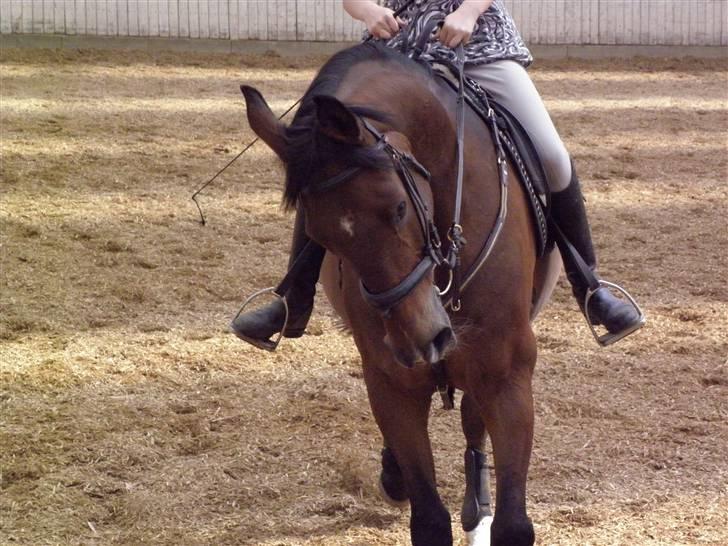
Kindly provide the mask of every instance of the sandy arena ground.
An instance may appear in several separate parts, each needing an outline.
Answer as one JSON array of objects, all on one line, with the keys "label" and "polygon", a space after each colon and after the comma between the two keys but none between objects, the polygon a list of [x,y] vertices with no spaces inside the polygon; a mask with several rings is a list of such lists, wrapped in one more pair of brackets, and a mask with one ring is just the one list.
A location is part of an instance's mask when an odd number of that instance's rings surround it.
[{"label": "sandy arena ground", "polygon": [[[386,506],[375,492],[380,437],[371,417],[352,340],[336,330],[331,310],[321,298],[307,335],[269,355],[246,346],[227,333],[227,324],[245,294],[275,282],[285,267],[291,218],[280,210],[281,169],[263,144],[255,147],[200,198],[210,223],[202,228],[190,198],[191,191],[234,156],[251,137],[237,85],[242,81],[260,88],[278,113],[302,94],[321,60],[123,53],[2,51],[0,251],[0,544],[309,545],[407,545],[407,514]],[[540,545],[728,544],[728,363],[728,220],[728,62],[640,61],[539,63],[531,71],[582,174],[604,275],[624,283],[646,308],[650,324],[640,333],[608,350],[596,347],[563,283],[537,325],[540,356],[535,378],[537,426],[529,486],[529,507]],[[443,412],[436,403],[431,425],[441,492],[452,513],[460,545],[458,512],[463,488],[462,439],[457,412]]]}]

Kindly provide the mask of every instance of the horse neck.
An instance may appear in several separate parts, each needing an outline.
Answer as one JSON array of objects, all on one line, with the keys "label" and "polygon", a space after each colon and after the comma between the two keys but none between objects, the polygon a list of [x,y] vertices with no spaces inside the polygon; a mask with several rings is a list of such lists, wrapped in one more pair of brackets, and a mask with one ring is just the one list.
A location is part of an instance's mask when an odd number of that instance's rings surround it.
[{"label": "horse neck", "polygon": [[402,71],[402,66],[383,66],[379,63],[363,62],[351,71],[336,95],[345,103],[370,107],[383,113],[391,120],[388,128],[404,135],[410,141],[413,156],[428,168],[432,176],[431,188],[435,202],[440,204],[434,211],[435,219],[441,229],[445,229],[452,220],[453,210],[452,196],[456,186],[456,130],[454,97],[438,85],[435,80],[419,72]]},{"label": "horse neck", "polygon": [[356,70],[351,73],[341,91],[344,96],[339,97],[347,103],[369,106],[386,114],[391,120],[391,129],[401,133],[411,142],[413,155],[421,161],[426,163],[436,158],[432,165],[433,176],[437,178],[438,171],[447,172],[449,160],[455,147],[455,120],[434,80],[419,72],[402,70],[402,66],[382,66],[378,64],[366,62],[358,65]]}]

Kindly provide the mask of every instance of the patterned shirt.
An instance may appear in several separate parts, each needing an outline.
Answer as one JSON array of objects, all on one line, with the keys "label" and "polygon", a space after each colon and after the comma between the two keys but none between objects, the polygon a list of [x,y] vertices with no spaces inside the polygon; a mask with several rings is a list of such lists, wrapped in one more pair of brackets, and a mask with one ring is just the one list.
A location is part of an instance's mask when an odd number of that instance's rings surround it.
[{"label": "patterned shirt", "polygon": [[[472,65],[485,64],[500,60],[513,60],[525,66],[530,65],[533,59],[504,4],[504,0],[494,0],[489,8],[479,16],[470,40],[464,47],[466,63]],[[423,29],[433,17],[441,17],[449,14],[460,6],[462,0],[414,0],[400,17],[408,24],[401,31],[386,43],[388,47],[401,48],[405,41],[407,49],[411,51]],[[421,57],[428,61],[446,60],[455,61],[455,52],[432,37]],[[408,0],[384,0],[383,5],[395,11]]]}]

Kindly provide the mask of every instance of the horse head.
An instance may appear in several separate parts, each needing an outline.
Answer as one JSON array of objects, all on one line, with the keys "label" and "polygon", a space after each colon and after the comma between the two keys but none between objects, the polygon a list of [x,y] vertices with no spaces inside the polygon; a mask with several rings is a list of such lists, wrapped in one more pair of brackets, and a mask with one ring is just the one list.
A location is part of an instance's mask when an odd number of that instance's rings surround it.
[{"label": "horse head", "polygon": [[[285,162],[287,177],[286,194],[289,204],[295,203],[304,210],[307,235],[352,267],[360,279],[361,293],[357,299],[367,320],[376,320],[383,328],[384,342],[398,361],[409,368],[418,362],[434,364],[456,343],[451,325],[434,282],[433,263],[428,254],[429,237],[427,224],[423,222],[423,214],[430,215],[434,205],[426,170],[413,158],[410,141],[390,125],[386,115],[366,107],[348,106],[332,95],[315,95],[304,101],[291,126],[287,127],[277,120],[260,93],[253,88],[242,86],[250,127]],[[413,162],[419,169],[409,167],[402,162]]]}]

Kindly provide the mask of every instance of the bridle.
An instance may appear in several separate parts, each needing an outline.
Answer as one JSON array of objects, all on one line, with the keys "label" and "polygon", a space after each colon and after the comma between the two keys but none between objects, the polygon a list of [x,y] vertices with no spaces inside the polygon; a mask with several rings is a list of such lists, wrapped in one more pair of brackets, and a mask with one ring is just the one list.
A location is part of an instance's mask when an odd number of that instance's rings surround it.
[{"label": "bridle", "polygon": [[[437,288],[438,295],[443,299],[443,305],[456,312],[461,308],[460,295],[483,265],[489,256],[502,230],[507,212],[507,193],[508,175],[505,153],[499,138],[495,114],[488,104],[488,118],[496,152],[499,171],[500,202],[498,215],[486,241],[466,275],[462,275],[460,253],[465,244],[461,220],[464,168],[464,126],[465,122],[464,77],[464,51],[462,45],[457,47],[457,61],[452,70],[459,80],[456,108],[457,162],[457,178],[453,219],[447,233],[448,249],[444,253],[440,236],[431,213],[416,184],[412,170],[417,172],[430,182],[431,176],[428,170],[410,154],[399,150],[388,141],[385,135],[364,118],[360,118],[365,128],[376,140],[375,147],[384,151],[390,157],[394,169],[401,181],[416,211],[424,242],[420,260],[410,273],[395,286],[382,292],[372,292],[360,280],[360,290],[363,297],[371,306],[385,314],[410,294],[428,273],[435,267],[444,267],[448,273],[448,282],[444,289]],[[361,171],[361,167],[352,167],[326,180],[308,186],[306,192],[317,193],[326,191],[350,180]],[[487,96],[483,97],[487,106]]]},{"label": "bridle", "polygon": [[[371,292],[360,279],[360,291],[366,302],[385,315],[412,292],[415,288],[434,267],[444,267],[448,273],[448,281],[445,289],[435,288],[444,305],[457,313],[461,307],[460,295],[483,265],[491,253],[504,225],[507,212],[507,195],[508,175],[506,157],[499,136],[495,114],[488,104],[487,95],[482,95],[488,110],[488,118],[495,147],[499,174],[500,202],[498,215],[492,228],[476,259],[466,274],[462,274],[460,253],[466,242],[461,224],[461,216],[464,172],[464,136],[465,114],[464,50],[461,44],[456,50],[457,61],[451,70],[459,80],[456,108],[457,176],[453,219],[447,233],[448,249],[443,253],[442,241],[431,213],[416,184],[412,169],[430,182],[430,172],[409,153],[400,151],[387,140],[386,136],[365,119],[359,118],[367,130],[376,140],[375,147],[384,151],[390,158],[394,169],[401,181],[415,209],[424,242],[420,260],[410,273],[395,286],[382,292]],[[360,173],[362,167],[352,167],[328,179],[308,186],[305,193],[320,193],[331,189],[350,180]]]},{"label": "bridle", "polygon": [[[499,176],[500,201],[498,214],[484,243],[466,273],[462,274],[460,253],[465,244],[461,222],[464,169],[465,84],[464,71],[464,50],[461,44],[456,50],[456,63],[447,66],[459,82],[456,109],[457,176],[453,219],[447,233],[448,249],[444,251],[442,241],[432,215],[415,181],[413,171],[430,181],[430,172],[410,154],[399,150],[388,141],[387,137],[363,117],[359,117],[366,130],[376,139],[374,146],[387,154],[415,210],[424,241],[420,260],[410,272],[397,285],[382,292],[371,292],[360,279],[360,292],[367,303],[385,316],[399,303],[410,294],[434,267],[444,267],[448,273],[447,286],[443,289],[435,287],[444,307],[456,313],[461,307],[460,296],[483,266],[493,250],[505,223],[507,211],[508,173],[505,151],[500,140],[496,116],[488,101],[487,95],[482,92],[482,100],[487,112],[486,117],[496,152]],[[284,330],[288,320],[288,305],[284,295],[292,285],[297,275],[306,265],[308,255],[316,245],[311,239],[290,266],[287,274],[277,287],[262,290],[251,295],[242,305],[239,315],[249,302],[264,293],[271,293],[282,300],[285,310]],[[362,171],[363,167],[351,167],[323,181],[311,184],[304,189],[305,193],[319,193],[327,191],[351,180]],[[435,381],[446,410],[454,407],[453,388],[449,386],[443,362],[439,361],[431,365]],[[416,44],[415,59],[424,46]],[[274,350],[281,338],[282,331],[272,345]],[[477,85],[468,79],[469,86]],[[430,28],[424,35],[429,36]]]}]

